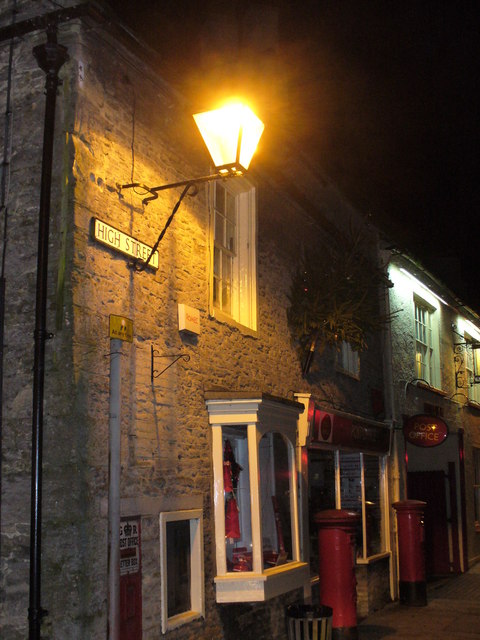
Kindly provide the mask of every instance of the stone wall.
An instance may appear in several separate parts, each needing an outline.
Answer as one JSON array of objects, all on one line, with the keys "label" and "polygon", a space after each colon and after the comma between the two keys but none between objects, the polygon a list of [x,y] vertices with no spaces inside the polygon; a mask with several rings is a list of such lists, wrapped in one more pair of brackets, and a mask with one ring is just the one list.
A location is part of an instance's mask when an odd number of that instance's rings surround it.
[{"label": "stone wall", "polygon": [[[152,246],[179,194],[168,190],[146,207],[133,189],[120,191],[117,184],[139,181],[153,186],[208,172],[206,156],[190,115],[193,109],[145,63],[145,52],[134,55],[107,26],[76,21],[59,28],[59,41],[68,47],[70,58],[61,73],[63,82],[58,95],[50,241],[48,321],[55,337],[47,343],[45,403],[42,603],[49,613],[44,622],[43,638],[105,638],[107,594],[108,395],[110,346],[108,332],[109,314],[128,316],[134,322],[134,342],[122,344],[121,487],[123,515],[131,515],[142,499],[154,498],[158,507],[141,510],[143,535],[143,638],[160,636],[158,541],[158,511],[166,507],[203,505],[206,618],[168,634],[172,638],[234,638],[237,618],[244,637],[284,639],[283,605],[300,598],[297,592],[257,605],[216,606],[214,593],[215,551],[211,488],[211,440],[203,393],[212,388],[261,391],[292,398],[292,391],[306,391],[323,398],[328,384],[328,399],[353,412],[370,412],[370,389],[382,386],[380,345],[374,341],[366,357],[360,383],[336,374],[333,353],[326,352],[309,381],[302,379],[299,358],[291,343],[286,316],[291,269],[302,243],[312,242],[320,229],[308,211],[282,196],[274,184],[259,181],[258,288],[258,329],[256,336],[209,316],[209,250],[208,189],[185,200],[159,249],[159,270],[134,273],[125,257],[94,242],[90,234],[91,217],[96,217]],[[28,603],[31,395],[38,203],[43,125],[44,79],[31,54],[31,47],[45,40],[43,33],[34,33],[15,43],[12,160],[10,172],[9,220],[5,278],[7,283],[2,485],[2,635],[11,640],[25,637]],[[177,303],[186,303],[200,311],[201,333],[196,339],[180,336],[177,323]],[[151,347],[163,355],[185,352],[191,360],[180,361],[151,383]],[[351,215],[351,209],[330,184],[317,183],[315,198],[337,203],[336,217]],[[1,50],[1,87],[6,87],[6,47]],[[36,8],[52,10],[49,3],[36,3]]]}]

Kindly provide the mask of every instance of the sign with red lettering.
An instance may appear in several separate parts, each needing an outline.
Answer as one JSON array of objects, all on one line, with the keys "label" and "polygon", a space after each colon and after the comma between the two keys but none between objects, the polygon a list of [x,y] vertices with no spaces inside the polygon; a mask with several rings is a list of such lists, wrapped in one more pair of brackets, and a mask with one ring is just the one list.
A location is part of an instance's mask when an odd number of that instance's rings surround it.
[{"label": "sign with red lettering", "polygon": [[408,418],[405,423],[403,429],[404,435],[407,441],[415,446],[424,447],[433,447],[442,444],[448,436],[449,432],[447,424],[440,417],[425,415],[415,415]]}]

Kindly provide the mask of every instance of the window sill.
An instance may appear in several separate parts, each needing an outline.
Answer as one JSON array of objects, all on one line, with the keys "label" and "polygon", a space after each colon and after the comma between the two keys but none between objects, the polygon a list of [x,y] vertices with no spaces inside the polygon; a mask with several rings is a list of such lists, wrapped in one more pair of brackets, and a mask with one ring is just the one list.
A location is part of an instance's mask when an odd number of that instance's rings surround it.
[{"label": "window sill", "polygon": [[336,372],[346,376],[347,377],[354,380],[359,381],[360,381],[360,374],[355,374],[337,365],[336,368]]},{"label": "window sill", "polygon": [[253,337],[257,337],[257,330],[251,328],[238,322],[232,317],[218,309],[212,308],[209,313],[209,318],[217,321],[223,324],[229,325],[237,329],[241,333]]},{"label": "window sill", "polygon": [[197,619],[203,618],[203,614],[199,612],[193,611],[189,611],[173,616],[168,619],[165,632],[175,629],[185,624],[187,624]]},{"label": "window sill", "polygon": [[426,390],[441,396],[446,398],[449,394],[445,391],[436,387],[432,386],[427,383],[421,381],[417,381],[415,386],[422,389]]},{"label": "window sill", "polygon": [[386,551],[368,557],[366,558],[357,558],[356,560],[356,564],[359,565],[367,565],[372,564],[383,559],[388,558],[392,555],[390,551]]},{"label": "window sill", "polygon": [[301,562],[293,562],[269,569],[260,574],[249,572],[224,575],[215,577],[217,603],[256,602],[265,601],[303,586],[309,582],[309,567],[307,563]]}]

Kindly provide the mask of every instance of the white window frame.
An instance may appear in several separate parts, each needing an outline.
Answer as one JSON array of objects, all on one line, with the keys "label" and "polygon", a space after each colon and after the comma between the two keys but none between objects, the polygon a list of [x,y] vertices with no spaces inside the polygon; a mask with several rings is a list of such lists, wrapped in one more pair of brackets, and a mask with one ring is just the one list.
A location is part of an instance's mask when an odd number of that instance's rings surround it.
[{"label": "white window frame", "polygon": [[[440,388],[439,356],[438,315],[438,309],[434,307],[418,295],[414,295],[414,317],[415,357],[415,371],[416,377],[435,388]],[[425,351],[423,361],[419,370],[419,361],[418,357],[421,350]],[[425,318],[419,318],[419,312],[423,313]],[[419,335],[421,331],[424,335]]]},{"label": "white window frame", "polygon": [[[264,601],[297,588],[306,588],[309,582],[308,564],[301,559],[300,544],[298,488],[296,469],[296,455],[297,425],[299,414],[303,409],[296,403],[274,399],[270,396],[252,396],[246,393],[210,392],[205,394],[212,434],[212,446],[214,481],[214,500],[216,559],[216,601],[223,603]],[[279,566],[263,569],[261,498],[259,471],[259,446],[262,436],[272,431],[280,433],[289,444],[290,492],[290,507],[292,546],[292,560]],[[223,429],[230,425],[245,429],[248,442],[248,458],[252,540],[252,571],[236,573],[227,571],[225,536],[224,474],[223,455]]]},{"label": "white window frame", "polygon": [[473,468],[474,478],[473,487],[474,507],[475,527],[477,531],[480,531],[480,448],[474,447],[472,452],[473,458]]},{"label": "white window frame", "polygon": [[257,247],[256,200],[256,191],[250,182],[243,178],[219,183],[223,188],[235,198],[236,220],[236,236],[234,244],[234,249],[231,254],[233,261],[232,269],[231,306],[230,312],[225,312],[220,306],[214,305],[215,204],[216,183],[212,183],[209,200],[210,204],[210,293],[209,307],[210,315],[222,321],[236,324],[253,332],[257,331],[257,272],[256,259]]},{"label": "white window frame", "polygon": [[360,379],[360,355],[358,351],[354,351],[350,343],[346,341],[342,341],[340,347],[337,359],[337,363],[340,370],[345,373],[356,379]]},{"label": "white window frame", "polygon": [[465,345],[465,371],[467,379],[468,391],[468,399],[473,402],[480,404],[480,383],[475,383],[474,381],[476,376],[480,375],[480,349],[473,349],[472,344],[480,342],[471,335],[466,332],[464,333]]},{"label": "white window frame", "polygon": [[[204,577],[203,513],[201,509],[190,509],[174,511],[162,512],[159,517],[160,525],[160,559],[161,581],[161,602],[162,634],[166,632],[197,619],[205,616]],[[167,558],[168,554],[167,543],[167,522],[188,520],[190,524],[190,583],[191,609],[171,617],[168,616],[168,589]]]},{"label": "white window frame", "polygon": [[[361,550],[357,549],[357,556],[356,561],[359,564],[368,564],[373,560],[390,555],[389,537],[388,533],[389,529],[389,510],[387,457],[386,455],[378,456],[379,472],[379,501],[382,512],[382,523],[380,532],[383,549],[378,553],[370,556],[366,553],[368,544],[367,537],[366,513],[365,496],[364,463],[364,455],[374,456],[375,454],[366,454],[358,452],[360,465],[361,500],[362,498],[361,512],[362,536],[363,546]],[[341,495],[341,485],[340,450],[335,450],[335,486],[336,508],[342,510]],[[362,551],[359,555],[358,551]]]}]

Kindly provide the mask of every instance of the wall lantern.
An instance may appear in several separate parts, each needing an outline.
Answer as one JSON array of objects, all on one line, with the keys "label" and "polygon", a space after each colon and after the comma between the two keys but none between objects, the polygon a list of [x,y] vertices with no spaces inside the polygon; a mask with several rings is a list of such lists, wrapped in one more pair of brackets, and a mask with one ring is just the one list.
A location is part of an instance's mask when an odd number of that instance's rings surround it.
[{"label": "wall lantern", "polygon": [[215,110],[194,114],[194,119],[210,154],[216,171],[209,175],[154,187],[150,187],[144,184],[136,182],[117,186],[119,189],[140,188],[150,195],[141,200],[144,205],[159,197],[157,192],[173,188],[184,187],[182,193],[146,261],[135,260],[132,265],[137,272],[145,270],[173,219],[184,197],[191,191],[195,195],[194,189],[198,184],[216,180],[243,176],[248,168],[264,129],[264,124],[247,105],[239,103],[231,103]]}]

